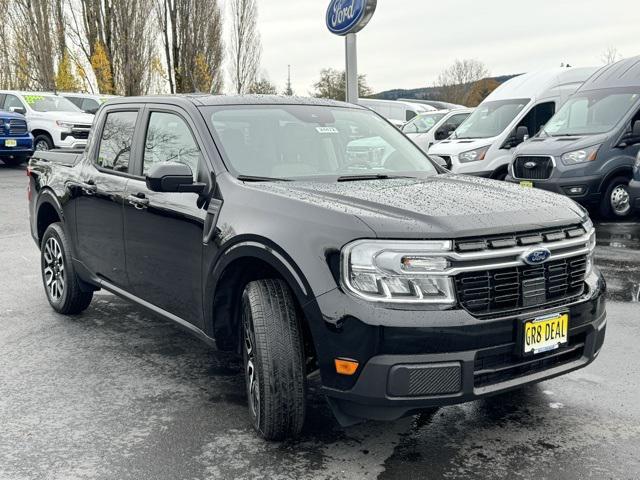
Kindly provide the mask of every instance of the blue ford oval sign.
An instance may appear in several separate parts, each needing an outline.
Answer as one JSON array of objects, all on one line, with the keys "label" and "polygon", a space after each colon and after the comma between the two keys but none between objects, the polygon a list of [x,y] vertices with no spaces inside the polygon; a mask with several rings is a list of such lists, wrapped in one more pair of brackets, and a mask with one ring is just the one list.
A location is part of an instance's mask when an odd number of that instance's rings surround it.
[{"label": "blue ford oval sign", "polygon": [[545,248],[539,248],[537,249],[529,250],[521,255],[524,262],[530,265],[538,265],[543,263],[551,257],[551,252]]},{"label": "blue ford oval sign", "polygon": [[372,17],[377,5],[377,0],[332,0],[328,8],[326,18],[326,23],[329,30],[336,35],[346,35],[350,33],[355,33],[363,29]]}]

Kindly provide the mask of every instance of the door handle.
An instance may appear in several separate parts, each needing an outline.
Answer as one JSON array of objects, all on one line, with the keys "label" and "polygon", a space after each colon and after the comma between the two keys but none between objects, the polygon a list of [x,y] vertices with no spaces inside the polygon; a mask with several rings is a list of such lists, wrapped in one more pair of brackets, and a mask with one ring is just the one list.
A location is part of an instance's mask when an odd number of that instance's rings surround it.
[{"label": "door handle", "polygon": [[129,204],[133,206],[139,210],[145,209],[150,205],[150,201],[142,192],[137,194],[133,194],[128,196],[128,200]]}]

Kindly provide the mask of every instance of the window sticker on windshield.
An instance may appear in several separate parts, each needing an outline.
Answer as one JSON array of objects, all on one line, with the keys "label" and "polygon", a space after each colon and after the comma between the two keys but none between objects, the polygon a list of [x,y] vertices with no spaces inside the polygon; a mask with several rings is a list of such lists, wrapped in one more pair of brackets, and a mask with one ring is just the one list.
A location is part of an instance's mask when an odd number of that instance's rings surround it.
[{"label": "window sticker on windshield", "polygon": [[316,127],[316,129],[319,133],[324,134],[338,134],[339,132],[339,130],[337,128],[333,127]]},{"label": "window sticker on windshield", "polygon": [[44,99],[44,96],[38,95],[24,95],[24,98],[27,104],[32,105],[36,103],[38,101],[40,101]]}]

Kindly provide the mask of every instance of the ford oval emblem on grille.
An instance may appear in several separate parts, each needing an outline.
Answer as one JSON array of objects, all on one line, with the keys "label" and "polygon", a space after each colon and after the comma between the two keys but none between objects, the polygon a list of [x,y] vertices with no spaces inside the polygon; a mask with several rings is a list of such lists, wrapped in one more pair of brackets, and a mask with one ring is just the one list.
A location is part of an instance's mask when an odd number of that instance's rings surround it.
[{"label": "ford oval emblem on grille", "polygon": [[526,264],[531,265],[538,265],[543,263],[548,260],[551,255],[551,253],[548,249],[544,248],[538,248],[536,249],[528,250],[522,254],[521,258]]},{"label": "ford oval emblem on grille", "polygon": [[527,161],[529,162],[524,163],[524,167],[528,169],[534,169],[537,165],[536,163],[532,161]]}]

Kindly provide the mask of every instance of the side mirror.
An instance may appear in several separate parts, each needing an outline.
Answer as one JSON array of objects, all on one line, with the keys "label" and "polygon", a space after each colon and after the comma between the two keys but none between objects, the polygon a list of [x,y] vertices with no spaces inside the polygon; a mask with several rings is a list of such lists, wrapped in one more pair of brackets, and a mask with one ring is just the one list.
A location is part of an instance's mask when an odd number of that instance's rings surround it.
[{"label": "side mirror", "polygon": [[621,141],[618,147],[624,148],[628,146],[634,145],[640,143],[640,120],[636,120],[633,125],[631,132],[626,132],[623,136]]},{"label": "side mirror", "polygon": [[435,155],[429,155],[429,158],[436,163],[441,167],[448,170],[450,168],[445,159],[439,156]]},{"label": "side mirror", "polygon": [[455,131],[456,127],[450,124],[446,124],[442,126],[435,132],[434,137],[435,140],[443,140],[447,138]]},{"label": "side mirror", "polygon": [[414,124],[405,124],[402,128],[403,133],[418,133],[418,127]]},{"label": "side mirror", "polygon": [[189,166],[181,163],[173,162],[164,162],[153,166],[146,177],[147,188],[152,191],[157,192],[186,192],[201,193],[206,189],[206,184],[193,182],[193,174]]},{"label": "side mirror", "polygon": [[640,139],[640,120],[636,120],[633,125],[632,130],[632,135],[635,139],[636,138]]},{"label": "side mirror", "polygon": [[26,114],[26,109],[23,107],[10,107],[10,111],[16,113],[18,113],[24,115]]},{"label": "side mirror", "polygon": [[516,134],[515,136],[516,140],[516,144],[520,144],[529,139],[529,132],[527,127],[525,126],[518,126],[516,130]]},{"label": "side mirror", "polygon": [[99,108],[100,107],[92,107],[94,108],[89,108],[86,110],[86,114],[87,113],[95,115],[97,112]]}]

